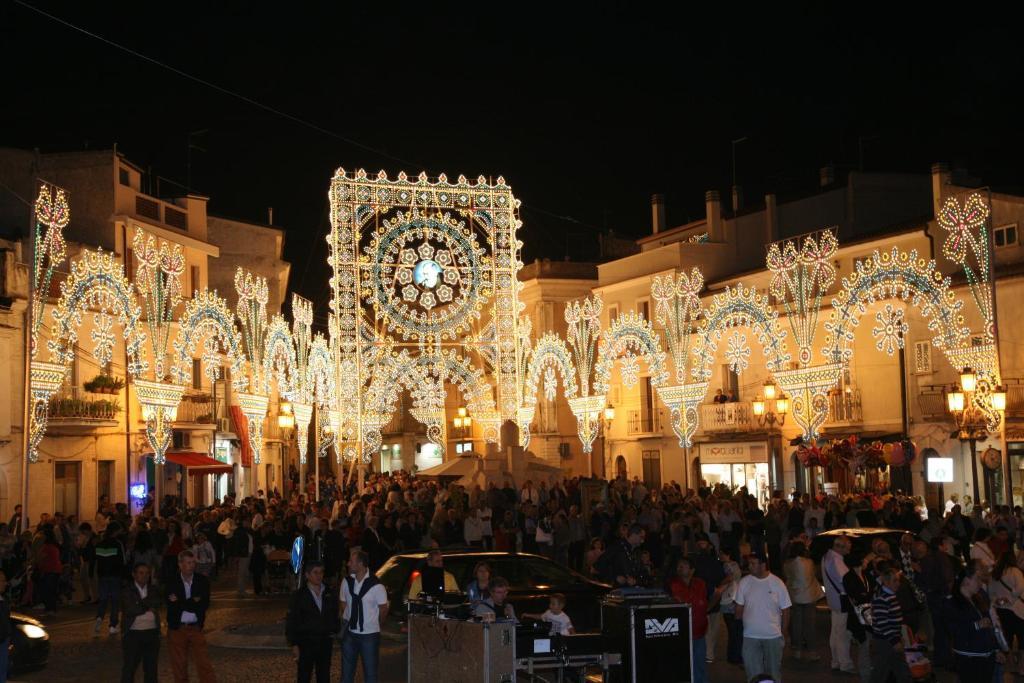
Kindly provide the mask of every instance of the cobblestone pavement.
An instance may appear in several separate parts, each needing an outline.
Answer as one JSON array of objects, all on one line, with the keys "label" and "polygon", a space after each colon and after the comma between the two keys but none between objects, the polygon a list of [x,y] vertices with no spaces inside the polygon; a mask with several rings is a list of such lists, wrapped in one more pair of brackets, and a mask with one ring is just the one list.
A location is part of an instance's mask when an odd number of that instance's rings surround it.
[{"label": "cobblestone pavement", "polygon": [[[75,606],[62,610],[56,618],[44,619],[50,632],[52,649],[48,666],[44,670],[18,675],[16,681],[88,681],[92,683],[117,682],[120,676],[121,655],[120,636],[106,636],[106,623],[102,636],[93,637],[94,606]],[[220,683],[248,682],[271,683],[295,680],[295,667],[288,650],[212,647],[208,648]],[[266,623],[282,620],[286,610],[286,600],[283,596],[239,598],[229,587],[234,582],[222,579],[214,584],[213,606],[207,617],[207,626],[210,631],[232,625]],[[819,649],[822,659],[816,663],[797,662],[788,657],[784,661],[783,670],[785,683],[856,683],[857,677],[830,674],[828,662],[828,613],[818,612],[818,631],[824,640]],[[407,680],[404,644],[385,641],[382,646],[380,676],[381,683],[390,683]],[[743,668],[725,663],[725,636],[724,631],[718,645],[718,660],[708,668],[710,681],[745,681]],[[160,657],[160,680],[172,681],[168,649],[162,646]],[[332,667],[332,681],[340,680],[340,653],[336,647]],[[941,671],[936,679],[942,683],[955,680],[953,675]],[[198,680],[193,670],[192,680]]]}]

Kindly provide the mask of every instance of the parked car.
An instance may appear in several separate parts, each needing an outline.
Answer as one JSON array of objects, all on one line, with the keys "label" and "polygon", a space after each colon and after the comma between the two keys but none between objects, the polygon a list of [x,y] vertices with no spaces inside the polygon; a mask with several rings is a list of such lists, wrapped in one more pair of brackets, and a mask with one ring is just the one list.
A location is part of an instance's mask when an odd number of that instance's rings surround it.
[{"label": "parked car", "polygon": [[[541,613],[547,609],[549,596],[554,593],[564,593],[567,599],[566,611],[578,632],[597,631],[600,626],[600,600],[612,587],[592,580],[543,556],[525,553],[491,552],[467,550],[442,550],[445,570],[454,576],[460,588],[464,589],[472,579],[473,570],[478,562],[485,561],[490,564],[493,576],[501,576],[510,582],[509,600],[519,615],[525,612]],[[405,602],[416,571],[426,563],[426,551],[392,556],[377,572],[377,577],[386,588],[390,603],[389,615],[382,629],[385,636],[400,637],[408,612]]]},{"label": "parked car", "polygon": [[12,634],[9,646],[9,673],[13,674],[43,667],[47,661],[50,649],[49,635],[42,623],[32,617],[16,612],[11,612],[10,616],[12,628]]},{"label": "parked car", "polygon": [[810,554],[815,563],[819,563],[821,559],[832,546],[836,538],[844,535],[849,537],[852,542],[852,551],[862,554],[870,552],[872,544],[875,539],[881,538],[889,544],[895,557],[897,556],[900,537],[907,532],[899,529],[879,528],[839,528],[820,533],[811,541]]}]

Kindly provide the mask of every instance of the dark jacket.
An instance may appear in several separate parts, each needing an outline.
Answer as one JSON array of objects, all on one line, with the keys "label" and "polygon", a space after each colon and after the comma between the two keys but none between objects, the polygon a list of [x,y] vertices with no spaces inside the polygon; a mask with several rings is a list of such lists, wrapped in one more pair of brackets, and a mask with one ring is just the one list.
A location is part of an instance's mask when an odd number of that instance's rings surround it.
[{"label": "dark jacket", "polygon": [[338,597],[325,583],[322,595],[323,610],[318,609],[312,594],[306,583],[293,593],[290,599],[286,622],[286,637],[289,645],[299,645],[309,641],[328,637],[338,632],[341,628]]},{"label": "dark jacket", "polygon": [[977,654],[990,654],[998,650],[994,630],[991,626],[984,628],[979,627],[981,620],[989,616],[980,611],[976,606],[960,596],[953,596],[944,600],[944,612],[945,620],[951,636],[952,649],[959,652]]},{"label": "dark jacket", "polygon": [[156,628],[159,633],[160,621],[159,609],[163,602],[156,586],[150,583],[147,590],[147,596],[143,599],[133,579],[121,593],[121,608],[123,615],[123,633],[127,634],[136,618],[142,615],[147,611],[153,610],[156,615]]},{"label": "dark jacket", "polygon": [[[842,585],[849,603],[855,606],[870,603],[875,589],[875,585],[870,575],[866,571],[862,582],[854,570],[850,570],[843,576]],[[847,629],[859,643],[864,643],[871,630],[861,624],[854,609],[847,609]]]},{"label": "dark jacket", "polygon": [[104,537],[95,545],[96,565],[96,573],[99,578],[121,578],[125,575],[126,561],[123,545],[117,540],[111,537]]},{"label": "dark jacket", "polygon": [[10,618],[10,603],[5,599],[0,599],[0,643],[10,638],[13,634],[13,630]]},{"label": "dark jacket", "polygon": [[[192,598],[186,601],[185,588],[180,573],[176,572],[170,578],[166,586],[167,626],[171,630],[175,630],[181,627],[181,615],[183,611],[190,611],[196,615],[198,624],[201,628],[205,621],[206,612],[210,603],[210,584],[208,578],[198,573],[193,574],[191,593]],[[172,601],[170,596],[176,596],[176,600]]]}]

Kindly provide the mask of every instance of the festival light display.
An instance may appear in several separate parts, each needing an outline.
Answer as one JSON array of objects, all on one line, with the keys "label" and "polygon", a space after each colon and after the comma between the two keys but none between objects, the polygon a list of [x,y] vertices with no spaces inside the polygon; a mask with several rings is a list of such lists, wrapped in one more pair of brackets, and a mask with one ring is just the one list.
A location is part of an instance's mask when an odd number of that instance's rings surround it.
[{"label": "festival light display", "polygon": [[234,282],[238,298],[236,313],[242,329],[243,346],[248,360],[249,377],[248,392],[236,392],[239,406],[248,423],[248,434],[255,464],[260,465],[262,455],[264,423],[269,406],[268,383],[264,362],[266,351],[265,341],[268,329],[266,313],[266,305],[269,299],[267,280],[240,267],[235,272]]},{"label": "festival light display", "polygon": [[568,329],[568,343],[573,352],[578,384],[578,395],[568,398],[568,404],[577,420],[578,434],[582,444],[584,453],[590,453],[594,442],[600,430],[600,421],[606,398],[604,394],[591,395],[592,375],[596,360],[598,343],[601,332],[600,317],[603,307],[603,300],[599,294],[580,301],[574,301],[567,305],[564,314]]},{"label": "festival light display", "polygon": [[292,406],[296,422],[296,433],[300,464],[306,464],[308,451],[309,429],[313,413],[313,384],[310,380],[309,367],[312,339],[313,306],[310,301],[296,294],[292,294],[292,335],[295,353],[294,388]]},{"label": "festival light display", "polygon": [[699,422],[697,406],[704,400],[709,382],[705,378],[693,383],[687,383],[691,372],[691,344],[703,311],[700,294],[704,287],[704,278],[699,269],[693,268],[690,273],[680,272],[674,275],[661,275],[654,278],[650,293],[655,302],[655,314],[657,322],[663,327],[674,368],[673,380],[670,384],[657,388],[658,396],[670,411],[672,427],[681,447],[690,447]]},{"label": "festival light display", "polygon": [[[133,239],[133,250],[136,260],[136,272],[135,285],[144,303],[149,346],[152,358],[153,378],[136,378],[134,384],[146,426],[146,438],[153,451],[155,464],[164,464],[166,452],[172,442],[172,426],[186,385],[170,381],[169,345],[176,309],[182,301],[181,276],[186,265],[181,245],[173,245],[137,229]],[[112,349],[112,341],[109,333],[98,340],[94,330],[94,341],[107,343],[108,355]],[[105,326],[96,325],[98,330],[109,330],[109,321]]]}]

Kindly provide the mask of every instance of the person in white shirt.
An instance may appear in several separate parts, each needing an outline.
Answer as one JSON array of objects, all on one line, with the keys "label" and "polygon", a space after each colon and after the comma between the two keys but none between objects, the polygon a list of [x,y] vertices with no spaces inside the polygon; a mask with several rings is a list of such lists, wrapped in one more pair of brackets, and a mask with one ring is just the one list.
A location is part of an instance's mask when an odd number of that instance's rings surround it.
[{"label": "person in white shirt", "polygon": [[357,663],[360,658],[363,664],[363,683],[377,683],[380,645],[380,627],[389,610],[389,602],[385,588],[369,570],[369,559],[366,553],[360,550],[352,550],[348,565],[350,573],[342,583],[340,599],[344,628],[347,632],[342,645],[343,683],[354,683]]},{"label": "person in white shirt", "polygon": [[951,513],[954,507],[959,504],[959,499],[958,494],[954,493],[950,495],[950,497],[945,503],[944,515],[948,516]]},{"label": "person in white shirt", "polygon": [[830,647],[831,665],[832,671],[840,671],[852,674],[857,674],[850,652],[851,636],[847,628],[847,614],[843,611],[845,595],[843,587],[843,578],[848,571],[844,558],[850,552],[852,545],[849,537],[841,536],[833,541],[833,546],[822,559],[821,569],[826,598],[831,614]]},{"label": "person in white shirt", "polygon": [[473,508],[468,514],[463,523],[463,531],[465,543],[469,546],[478,548],[482,546],[482,524],[479,517],[479,511]]},{"label": "person in white shirt", "polygon": [[484,550],[493,550],[493,544],[492,509],[483,502],[485,496],[480,495],[481,505],[478,510],[481,527],[481,540]]},{"label": "person in white shirt", "polygon": [[743,622],[743,647],[742,652],[745,670],[748,679],[763,673],[768,673],[777,681],[781,681],[781,665],[786,633],[789,629],[791,600],[785,582],[769,572],[764,555],[753,554],[748,557],[750,573],[739,582],[735,597],[735,617]]},{"label": "person in white shirt", "polygon": [[524,619],[529,618],[551,624],[552,632],[562,636],[574,635],[575,631],[570,618],[564,611],[566,599],[563,594],[556,593],[551,595],[549,599],[549,609],[540,614],[525,613],[521,614]]},{"label": "person in white shirt", "polygon": [[212,574],[216,561],[216,555],[213,546],[204,534],[200,532],[196,537],[196,543],[194,550],[196,554],[197,566],[196,572],[208,577]]}]

